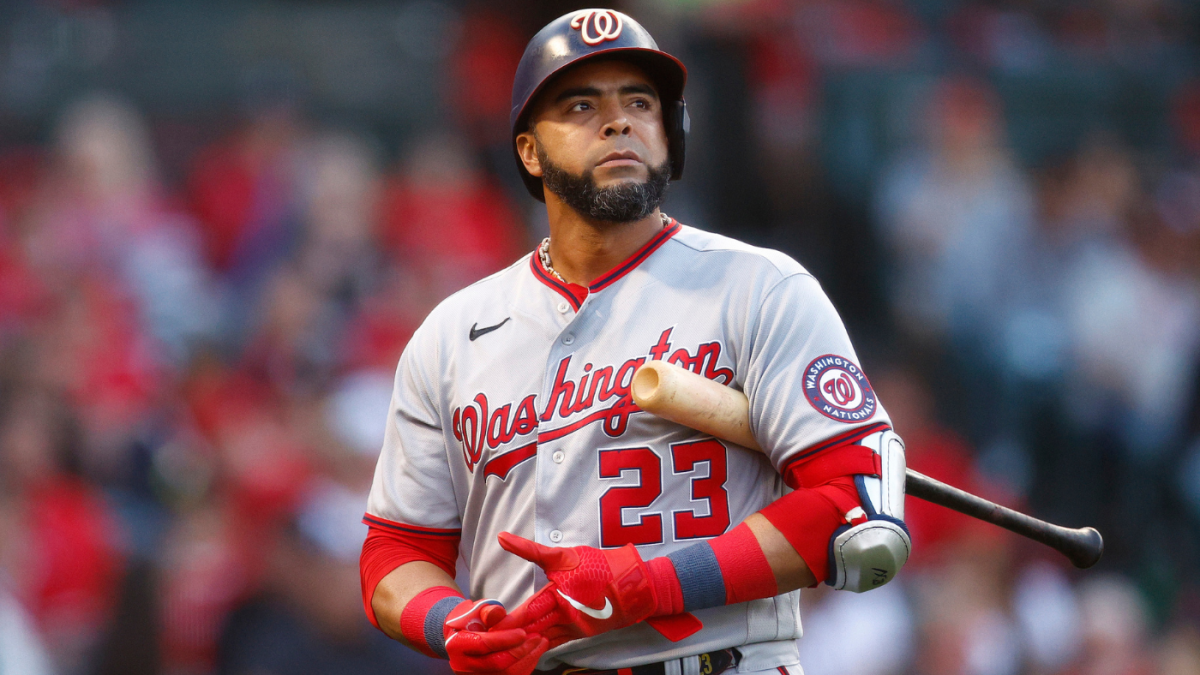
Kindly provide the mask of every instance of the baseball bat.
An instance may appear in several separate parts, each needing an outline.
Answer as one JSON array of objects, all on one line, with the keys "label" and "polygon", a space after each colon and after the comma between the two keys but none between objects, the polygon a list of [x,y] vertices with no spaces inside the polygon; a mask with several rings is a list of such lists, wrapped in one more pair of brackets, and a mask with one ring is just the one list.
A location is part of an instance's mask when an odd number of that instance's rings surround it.
[{"label": "baseball bat", "polygon": [[[646,362],[637,370],[631,382],[631,396],[641,409],[666,419],[756,451],[762,451],[750,429],[748,400],[743,393],[673,364],[657,360]],[[1093,566],[1103,554],[1103,540],[1098,531],[1090,527],[1071,529],[1049,523],[992,502],[908,469],[906,479],[906,494],[965,514],[996,525],[1046,545],[1065,555],[1075,567],[1082,569]]]}]

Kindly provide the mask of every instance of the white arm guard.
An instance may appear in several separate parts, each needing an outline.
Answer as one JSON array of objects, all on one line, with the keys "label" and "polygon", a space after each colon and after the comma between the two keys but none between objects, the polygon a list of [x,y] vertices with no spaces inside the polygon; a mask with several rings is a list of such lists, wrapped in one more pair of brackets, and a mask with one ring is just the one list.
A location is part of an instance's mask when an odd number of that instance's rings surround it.
[{"label": "white arm guard", "polygon": [[903,441],[892,430],[886,430],[867,437],[859,442],[880,456],[881,478],[857,474],[854,478],[868,520],[855,526],[844,526],[835,532],[830,542],[831,574],[826,583],[835,588],[861,592],[881,586],[891,580],[908,559],[911,549],[911,540],[903,520],[905,492],[906,468]]}]

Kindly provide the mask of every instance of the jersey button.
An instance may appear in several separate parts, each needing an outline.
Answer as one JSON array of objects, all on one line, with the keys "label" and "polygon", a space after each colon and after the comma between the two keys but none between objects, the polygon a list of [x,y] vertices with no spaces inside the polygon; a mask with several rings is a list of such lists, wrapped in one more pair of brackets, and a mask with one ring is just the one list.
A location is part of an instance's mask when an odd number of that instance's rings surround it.
[{"label": "jersey button", "polygon": [[552,455],[553,462],[561,464],[565,460],[565,455],[563,451],[559,450],[554,452]]},{"label": "jersey button", "polygon": [[563,339],[563,345],[572,345],[575,340],[575,336],[571,334],[567,334]]},{"label": "jersey button", "polygon": [[557,308],[560,313],[566,313],[569,309],[569,305],[565,302],[561,302]]},{"label": "jersey button", "polygon": [[549,539],[554,543],[560,543],[563,538],[563,533],[558,530],[552,530],[549,534]]}]

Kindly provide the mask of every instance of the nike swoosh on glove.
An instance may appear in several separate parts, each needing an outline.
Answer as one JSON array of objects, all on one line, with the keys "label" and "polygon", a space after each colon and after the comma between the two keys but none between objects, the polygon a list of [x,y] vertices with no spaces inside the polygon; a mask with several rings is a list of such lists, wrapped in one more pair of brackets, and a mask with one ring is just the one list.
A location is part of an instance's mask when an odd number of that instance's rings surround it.
[{"label": "nike swoosh on glove", "polygon": [[548,547],[503,531],[499,536],[500,545],[506,550],[539,566],[545,571],[550,582],[518,607],[495,627],[499,630],[518,628],[549,638],[551,649],[569,641],[625,627],[650,618],[658,607],[654,586],[647,566],[633,545],[611,550],[603,550],[585,546],[569,547]]},{"label": "nike swoosh on glove", "polygon": [[444,625],[445,647],[453,672],[481,675],[528,675],[533,671],[542,655],[549,649],[549,641],[544,637],[530,634],[518,628],[487,632],[505,618],[506,612],[501,604],[496,600],[463,601],[448,615]]}]

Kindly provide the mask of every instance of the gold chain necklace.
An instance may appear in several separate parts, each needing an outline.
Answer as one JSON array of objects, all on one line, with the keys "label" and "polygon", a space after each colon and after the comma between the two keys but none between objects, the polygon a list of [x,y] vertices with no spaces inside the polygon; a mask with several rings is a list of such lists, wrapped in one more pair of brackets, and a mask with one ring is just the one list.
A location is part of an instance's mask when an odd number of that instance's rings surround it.
[{"label": "gold chain necklace", "polygon": [[[546,237],[541,243],[538,248],[538,252],[539,258],[544,268],[560,281],[565,284],[569,283],[552,267],[549,252],[550,238]],[[670,219],[666,214],[659,212],[664,227],[670,224]]]},{"label": "gold chain necklace", "polygon": [[551,273],[556,278],[563,283],[567,283],[563,277],[555,270],[551,264],[548,251],[550,242],[550,238],[546,237],[540,244],[538,251],[541,263],[545,269]]}]

